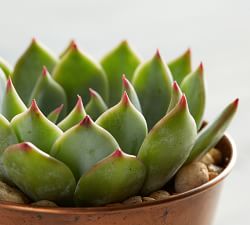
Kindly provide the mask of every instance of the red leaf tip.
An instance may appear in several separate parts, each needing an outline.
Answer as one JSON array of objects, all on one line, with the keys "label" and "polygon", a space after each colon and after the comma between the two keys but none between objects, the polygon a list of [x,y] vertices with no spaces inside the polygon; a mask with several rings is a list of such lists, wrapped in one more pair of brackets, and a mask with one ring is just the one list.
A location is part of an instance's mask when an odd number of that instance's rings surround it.
[{"label": "red leaf tip", "polygon": [[93,122],[90,116],[88,115],[86,115],[82,121],[80,123],[81,126],[90,126]]},{"label": "red leaf tip", "polygon": [[21,150],[27,151],[31,149],[31,146],[29,142],[22,142],[24,143],[20,143],[19,146]]},{"label": "red leaf tip", "polygon": [[191,49],[189,47],[184,54],[185,56],[190,57],[191,55]]},{"label": "red leaf tip", "polygon": [[127,46],[128,45],[128,41],[125,39],[126,40],[122,40],[121,43],[122,46]]},{"label": "red leaf tip", "polygon": [[126,91],[124,91],[122,98],[122,100],[121,100],[123,104],[127,106],[129,104],[130,100]]},{"label": "red leaf tip", "polygon": [[178,92],[180,89],[178,83],[175,81],[174,80],[173,87],[174,91]]},{"label": "red leaf tip", "polygon": [[33,99],[31,103],[30,110],[35,112],[39,112],[39,108],[38,107],[35,99]]},{"label": "red leaf tip", "polygon": [[81,112],[83,108],[83,104],[82,97],[79,95],[77,95],[77,99],[78,97],[76,105],[76,109]]},{"label": "red leaf tip", "polygon": [[180,106],[185,108],[186,106],[187,108],[187,100],[185,94],[183,94],[179,102],[179,104]]},{"label": "red leaf tip", "polygon": [[89,88],[89,93],[91,97],[96,97],[97,95],[95,90],[91,88]]},{"label": "red leaf tip", "polygon": [[161,58],[161,55],[159,49],[157,48],[155,56],[158,58]]},{"label": "red leaf tip", "polygon": [[124,88],[127,89],[129,88],[129,83],[127,79],[125,74],[122,75],[122,80]]},{"label": "red leaf tip", "polygon": [[36,37],[32,37],[31,41],[32,43],[36,43],[37,41]]},{"label": "red leaf tip", "polygon": [[234,106],[237,107],[238,107],[239,102],[239,98],[236,98],[233,102]]},{"label": "red leaf tip", "polygon": [[43,77],[46,77],[48,72],[48,71],[46,67],[47,66],[43,66],[42,73]]},{"label": "red leaf tip", "polygon": [[122,150],[120,149],[116,149],[112,154],[113,157],[121,157],[123,154]]},{"label": "red leaf tip", "polygon": [[200,75],[203,75],[204,71],[204,67],[202,62],[201,62],[198,69],[199,69],[200,73]]},{"label": "red leaf tip", "polygon": [[56,114],[60,114],[64,106],[64,104],[62,104],[54,110],[55,115]]},{"label": "red leaf tip", "polygon": [[71,48],[74,50],[78,50],[78,46],[75,40],[72,40],[70,44]]},{"label": "red leaf tip", "polygon": [[12,88],[13,86],[11,78],[9,77],[6,84],[6,92],[9,92]]}]

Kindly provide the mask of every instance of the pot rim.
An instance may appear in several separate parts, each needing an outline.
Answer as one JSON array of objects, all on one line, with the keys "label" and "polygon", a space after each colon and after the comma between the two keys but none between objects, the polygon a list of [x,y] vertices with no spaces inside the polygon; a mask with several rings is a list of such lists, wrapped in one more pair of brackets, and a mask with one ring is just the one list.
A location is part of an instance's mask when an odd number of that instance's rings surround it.
[{"label": "pot rim", "polygon": [[108,213],[128,210],[132,209],[136,209],[148,207],[156,207],[164,204],[169,202],[178,201],[183,199],[188,198],[205,191],[213,187],[217,184],[221,182],[229,174],[233,167],[235,163],[236,159],[236,146],[234,141],[231,136],[225,133],[223,137],[227,140],[230,148],[230,157],[228,161],[227,165],[223,171],[216,177],[208,182],[200,186],[188,191],[178,194],[171,196],[166,199],[143,203],[132,205],[111,206],[109,207],[105,206],[97,207],[60,207],[56,208],[48,207],[36,207],[34,206],[0,201],[0,208],[8,209],[12,210],[38,213],[61,214],[94,214],[102,212]]}]

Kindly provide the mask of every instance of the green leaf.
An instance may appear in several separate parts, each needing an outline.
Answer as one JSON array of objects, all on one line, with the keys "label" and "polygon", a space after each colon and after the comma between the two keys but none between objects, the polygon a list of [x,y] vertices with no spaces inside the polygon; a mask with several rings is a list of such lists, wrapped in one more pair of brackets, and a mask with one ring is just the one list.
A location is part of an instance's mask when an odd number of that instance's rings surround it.
[{"label": "green leaf", "polygon": [[183,96],[176,107],[166,115],[154,126],[145,139],[138,153],[138,159],[141,160],[146,167],[147,171],[147,175],[146,180],[142,189],[142,194],[146,195],[154,191],[161,189],[175,174],[187,159],[197,136],[197,131],[195,121],[189,112],[185,96]]},{"label": "green leaf", "polygon": [[6,90],[6,85],[7,81],[4,73],[0,67],[0,113],[2,110],[2,105],[4,94]]},{"label": "green leaf", "polygon": [[2,113],[9,121],[15,116],[27,110],[26,106],[25,105],[19,96],[15,89],[15,88],[12,83],[11,78],[9,78],[7,82],[4,96],[2,102]]},{"label": "green leaf", "polygon": [[63,104],[61,105],[55,109],[51,112],[49,114],[47,117],[51,122],[56,123],[59,117],[60,116],[64,105]]},{"label": "green leaf", "polygon": [[109,203],[120,202],[128,198],[137,194],[142,186],[145,178],[146,172],[144,165],[138,160],[134,156],[128,155],[124,153],[118,149],[111,155],[107,157],[98,163],[93,167],[85,174],[81,178],[78,183],[75,193],[75,201],[78,206],[99,206],[109,204]]},{"label": "green leaf", "polygon": [[192,72],[191,59],[191,52],[189,48],[187,51],[180,56],[168,63],[169,68],[173,76],[173,79],[180,85],[182,81],[186,76],[187,75]]},{"label": "green leaf", "polygon": [[44,114],[47,115],[54,109],[63,103],[65,111],[61,114],[65,115],[67,106],[67,99],[66,94],[62,87],[52,78],[46,68],[45,66],[43,69],[42,75],[37,82],[31,94],[29,103],[30,102],[31,103],[33,99],[36,99],[36,101],[39,107]]},{"label": "green leaf", "polygon": [[167,112],[167,113],[171,111],[176,106],[180,100],[182,95],[182,92],[180,88],[179,87],[178,83],[175,80],[172,87],[171,99]]},{"label": "green leaf", "polygon": [[135,90],[133,86],[130,82],[126,77],[125,75],[122,76],[123,86],[123,92],[126,91],[127,95],[128,93],[129,98],[133,104],[139,112],[142,112],[141,106],[139,100],[139,99]]},{"label": "green leaf", "polygon": [[109,106],[112,106],[118,103],[120,97],[122,94],[122,86],[120,81],[121,81],[122,74],[126,74],[128,79],[131,80],[134,72],[138,65],[140,64],[141,60],[130,46],[127,41],[123,41],[116,47],[110,52],[106,55],[105,55],[101,61],[101,64],[106,72],[109,84],[109,94],[110,92]]},{"label": "green leaf", "polygon": [[145,120],[143,116],[134,106],[131,102],[126,92],[125,91],[120,102],[105,112],[97,119],[96,123],[111,133],[117,141],[121,148],[127,153],[136,155],[147,133],[147,125]]},{"label": "green leaf", "polygon": [[54,157],[63,162],[69,167],[74,174],[77,180],[95,164],[99,161],[107,156],[112,153],[115,149],[119,148],[119,146],[111,134],[93,122],[89,116],[86,116],[79,124],[66,131],[55,143],[51,153]]},{"label": "green leaf", "polygon": [[171,96],[171,89],[172,79],[171,74],[166,64],[162,59],[158,50],[154,57],[148,61],[140,65],[135,72],[132,83],[133,84],[139,98],[141,105],[143,114],[148,124],[149,129],[151,129],[155,123],[161,119],[165,114],[168,108],[170,102]]},{"label": "green leaf", "polygon": [[89,90],[90,94],[90,100],[86,106],[86,113],[91,116],[92,119],[95,120],[104,112],[108,109],[107,105],[106,104],[100,95],[94,90],[90,88]]},{"label": "green leaf", "polygon": [[187,75],[185,79],[183,80],[181,84],[181,88],[183,92],[186,96],[188,101],[190,111],[196,122],[197,126],[197,128],[199,128],[202,122],[203,116],[205,111],[206,99],[206,94],[204,76],[204,72],[202,64],[200,64],[200,66],[193,72]]},{"label": "green leaf", "polygon": [[91,88],[99,92],[106,102],[108,95],[108,83],[106,75],[104,71],[98,63],[94,62],[91,58],[80,51],[74,42],[73,42],[70,48],[55,68],[53,75],[54,79],[63,87],[67,95],[68,100],[69,110],[73,108],[74,104],[75,96],[79,94],[83,99],[85,103],[89,101],[88,89]]},{"label": "green leaf", "polygon": [[55,65],[57,60],[41,43],[34,39],[33,39],[30,45],[23,55],[19,59],[16,64],[12,75],[12,79],[17,91],[25,104],[29,103],[30,96],[35,85],[40,76],[43,66],[46,66],[49,72],[51,72]]},{"label": "green leaf", "polygon": [[62,135],[63,132],[53,123],[46,118],[39,109],[34,99],[29,109],[22,113],[14,117],[11,122],[11,126],[15,133],[19,141],[20,142],[24,142],[28,141],[36,145],[40,149],[48,153],[50,152],[52,146],[58,137]]},{"label": "green leaf", "polygon": [[28,196],[34,201],[45,200],[54,201],[61,204],[66,205],[72,202],[72,199],[76,184],[74,177],[72,173],[67,166],[61,162],[53,158],[47,154],[43,152],[31,143],[27,142],[9,146],[5,151],[3,155],[3,162],[4,168],[9,178]]},{"label": "green leaf", "polygon": [[199,159],[203,156],[212,148],[216,145],[223,136],[226,129],[227,129],[231,122],[237,110],[238,106],[238,99],[236,99],[225,108],[221,113],[213,122],[209,123],[206,127],[202,129],[198,136],[187,161],[186,163],[188,163],[194,160]]},{"label": "green leaf", "polygon": [[8,78],[12,72],[12,69],[8,62],[6,61],[1,57],[0,58],[0,70],[1,68],[4,73],[6,78]]},{"label": "green leaf", "polygon": [[72,110],[58,125],[58,126],[61,130],[65,131],[72,127],[81,121],[86,115],[86,113],[83,105],[81,96],[78,95],[77,98],[78,98],[77,102],[75,106]]}]

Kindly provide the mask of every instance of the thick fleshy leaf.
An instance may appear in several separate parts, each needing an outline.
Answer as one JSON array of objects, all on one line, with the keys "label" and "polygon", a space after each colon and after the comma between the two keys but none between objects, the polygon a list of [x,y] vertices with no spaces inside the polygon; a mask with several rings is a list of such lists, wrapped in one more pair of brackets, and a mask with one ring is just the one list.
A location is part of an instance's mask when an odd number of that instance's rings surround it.
[{"label": "thick fleshy leaf", "polygon": [[30,142],[37,146],[37,147],[45,152],[49,153],[52,146],[58,137],[62,135],[63,132],[53,123],[46,118],[39,109],[34,99],[29,109],[22,113],[14,117],[11,122],[11,126],[15,133],[20,143],[21,142]]},{"label": "thick fleshy leaf", "polygon": [[77,180],[95,164],[99,161],[112,153],[115,149],[120,148],[118,144],[112,136],[112,135],[105,130],[101,127],[94,123],[90,117],[86,116],[79,124],[66,131],[55,143],[51,152],[51,154],[59,160],[65,163],[71,170],[74,174]]},{"label": "thick fleshy leaf", "polygon": [[18,143],[18,141],[14,133],[11,129],[10,127],[10,123],[8,121],[4,116],[0,114],[0,180],[4,180],[8,179],[5,174],[2,163],[2,155],[5,149],[10,145]]},{"label": "thick fleshy leaf", "polygon": [[192,72],[191,57],[191,51],[189,48],[185,53],[168,63],[169,68],[173,76],[173,79],[176,80],[179,85],[180,85],[182,81],[186,76],[187,75]]},{"label": "thick fleshy leaf", "polygon": [[2,110],[2,103],[6,88],[6,84],[7,82],[6,77],[4,73],[0,67],[0,113]]},{"label": "thick fleshy leaf", "polygon": [[32,144],[28,142],[18,144],[9,146],[5,151],[3,155],[3,162],[4,168],[8,177],[28,196],[34,201],[44,200],[44,199],[57,202],[66,205],[72,201],[72,197],[75,189],[76,183],[73,175],[69,168],[66,165],[45,153]]},{"label": "thick fleshy leaf", "polygon": [[9,121],[15,116],[27,110],[26,106],[25,105],[19,96],[15,89],[15,88],[12,83],[11,78],[9,78],[6,85],[5,93],[3,97],[2,106],[2,113]]},{"label": "thick fleshy leaf", "polygon": [[12,75],[12,79],[16,89],[25,104],[28,104],[30,99],[30,95],[36,83],[40,76],[43,66],[46,66],[49,72],[51,72],[55,65],[57,61],[55,57],[38,41],[35,39],[33,39],[30,45],[23,55],[19,59],[16,64]]},{"label": "thick fleshy leaf", "polygon": [[107,75],[109,83],[109,91],[110,95],[109,100],[109,105],[112,106],[116,104],[119,100],[119,99],[122,94],[122,86],[120,81],[121,81],[122,74],[126,74],[128,79],[131,80],[134,72],[137,67],[140,63],[141,61],[140,59],[128,43],[127,41],[126,41],[121,42],[121,43],[105,56],[103,58],[101,61],[101,65],[102,65]]},{"label": "thick fleshy leaf", "polygon": [[154,57],[148,61],[140,65],[135,72],[132,84],[133,84],[139,98],[141,104],[143,115],[144,115],[150,129],[154,126],[153,125],[165,115],[169,105],[171,97],[171,88],[172,80],[171,73],[166,64],[161,57],[158,50]]},{"label": "thick fleshy leaf", "polygon": [[46,115],[47,115],[54,109],[60,105],[63,104],[65,109],[63,113],[65,116],[67,105],[67,99],[66,94],[62,87],[52,78],[46,68],[47,67],[44,67],[40,78],[37,82],[31,94],[29,103],[30,102],[31,103],[33,99],[36,99],[36,101],[41,111]]},{"label": "thick fleshy leaf", "polygon": [[163,187],[174,175],[186,160],[191,150],[197,135],[197,131],[195,121],[189,112],[187,102],[185,96],[182,96],[182,98],[173,110],[172,110],[166,115],[154,126],[145,139],[138,153],[138,159],[142,161],[146,167],[147,171],[147,176],[142,191],[143,195],[146,195]]},{"label": "thick fleshy leaf", "polygon": [[75,41],[73,40],[71,40],[68,45],[61,53],[59,56],[60,59],[64,57],[70,50],[73,44],[74,45],[75,45]]},{"label": "thick fleshy leaf", "polygon": [[63,104],[61,105],[55,109],[51,112],[49,114],[47,117],[51,122],[56,123],[58,119],[61,114],[62,110],[64,106]]},{"label": "thick fleshy leaf", "polygon": [[69,111],[73,108],[74,101],[77,94],[81,95],[84,101],[88,102],[89,98],[88,91],[89,88],[92,88],[99,92],[104,99],[107,100],[108,94],[108,83],[106,75],[104,71],[99,64],[93,61],[90,57],[86,55],[78,49],[77,45],[73,42],[70,48],[55,68],[53,75],[54,79],[63,87],[66,92],[68,99]]},{"label": "thick fleshy leaf", "polygon": [[193,72],[187,75],[185,79],[183,80],[181,84],[181,88],[183,92],[186,96],[187,98],[190,111],[196,122],[198,128],[200,127],[203,117],[205,111],[206,97],[205,83],[204,78],[204,73],[203,66],[201,63],[200,66]]},{"label": "thick fleshy leaf", "polygon": [[98,206],[105,205],[111,203],[123,201],[129,197],[137,194],[142,186],[143,182],[145,178],[146,172],[144,165],[138,160],[134,156],[128,155],[124,153],[119,149],[98,163],[93,167],[85,174],[81,178],[78,183],[75,194],[75,201],[78,206]]},{"label": "thick fleshy leaf", "polygon": [[78,98],[77,102],[75,106],[72,110],[58,125],[58,127],[64,131],[65,131],[70,128],[79,123],[86,115],[86,113],[83,105],[81,96],[78,95],[77,98]]},{"label": "thick fleshy leaf", "polygon": [[127,153],[136,155],[144,139],[147,134],[147,125],[145,120],[143,116],[134,106],[131,102],[126,92],[125,91],[120,102],[105,112],[97,119],[96,123],[111,133],[117,141],[121,148]]},{"label": "thick fleshy leaf", "polygon": [[0,70],[1,68],[4,73],[6,78],[9,77],[12,72],[12,69],[8,62],[1,57],[0,58]]},{"label": "thick fleshy leaf", "polygon": [[178,83],[175,80],[172,87],[171,99],[167,112],[167,113],[169,112],[177,105],[181,98],[182,94],[182,92],[180,88],[179,87]]},{"label": "thick fleshy leaf", "polygon": [[238,106],[238,99],[236,99],[225,108],[221,113],[213,122],[209,123],[206,127],[202,129],[198,136],[190,154],[188,159],[187,159],[186,163],[188,163],[194,160],[199,159],[203,156],[213,147],[217,144],[224,134],[225,131],[230,124],[237,110]]},{"label": "thick fleshy leaf", "polygon": [[90,88],[89,90],[90,94],[90,100],[86,106],[86,113],[91,116],[92,119],[95,120],[104,112],[105,112],[108,108],[106,104],[102,98],[97,92]]},{"label": "thick fleshy leaf", "polygon": [[128,93],[129,98],[138,111],[142,112],[141,106],[139,100],[139,99],[135,90],[133,86],[130,82],[126,77],[125,75],[122,76],[123,86],[123,92],[126,91],[127,95]]}]

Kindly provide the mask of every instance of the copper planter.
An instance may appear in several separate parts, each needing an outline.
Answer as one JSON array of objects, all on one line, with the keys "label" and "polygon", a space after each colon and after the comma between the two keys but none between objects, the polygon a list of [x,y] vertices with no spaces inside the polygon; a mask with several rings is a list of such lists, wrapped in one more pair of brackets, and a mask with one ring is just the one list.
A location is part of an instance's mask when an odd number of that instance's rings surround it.
[{"label": "copper planter", "polygon": [[233,141],[228,136],[224,136],[217,147],[220,149],[224,156],[226,161],[226,167],[222,173],[217,177],[209,182],[199,187],[185,193],[173,196],[170,199],[130,206],[107,207],[89,208],[36,208],[22,205],[12,204],[5,202],[0,202],[0,225],[85,225],[210,225],[212,224],[219,196],[224,178],[229,174],[234,164],[236,156],[236,150]]}]

